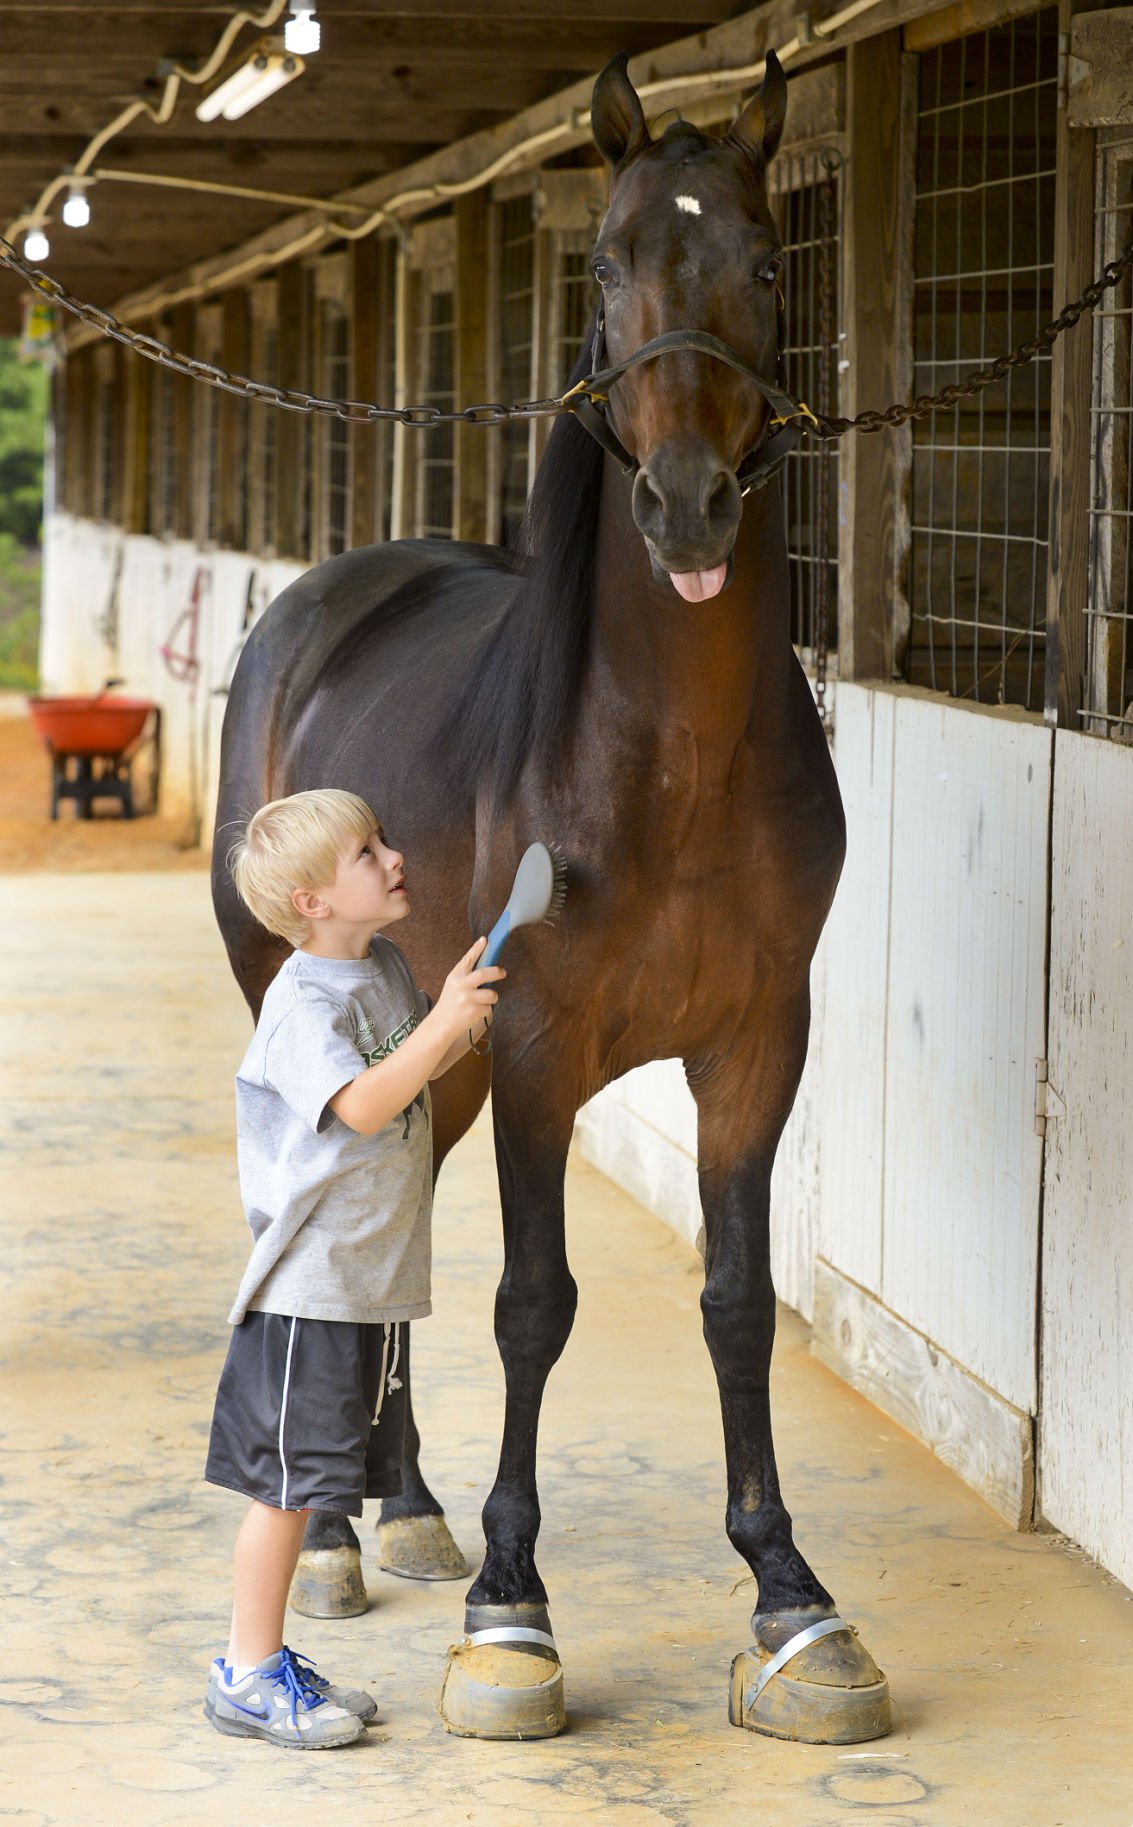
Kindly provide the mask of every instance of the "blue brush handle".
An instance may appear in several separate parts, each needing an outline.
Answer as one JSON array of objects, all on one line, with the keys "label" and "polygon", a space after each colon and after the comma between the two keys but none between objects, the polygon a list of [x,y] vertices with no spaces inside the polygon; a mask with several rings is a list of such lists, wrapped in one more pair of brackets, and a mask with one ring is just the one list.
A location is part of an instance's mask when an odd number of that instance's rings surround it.
[{"label": "blue brush handle", "polygon": [[497,965],[504,946],[511,930],[511,917],[509,909],[506,907],[488,936],[487,945],[476,965],[477,969]]}]

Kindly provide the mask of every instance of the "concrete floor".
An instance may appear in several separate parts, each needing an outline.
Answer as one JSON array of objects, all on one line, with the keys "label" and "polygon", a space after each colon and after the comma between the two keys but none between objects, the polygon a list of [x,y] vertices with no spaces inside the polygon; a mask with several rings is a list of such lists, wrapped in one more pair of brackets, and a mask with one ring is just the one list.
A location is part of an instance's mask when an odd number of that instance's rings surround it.
[{"label": "concrete floor", "polygon": [[[954,1827],[1129,1827],[1133,1819],[1133,1605],[1129,1594],[1058,1537],[1015,1535],[918,1445],[809,1357],[804,1325],[784,1314],[773,1375],[782,1478],[800,1542],[889,1675],[900,1723],[889,1740],[848,1750],[785,1745],[730,1729],[725,1713],[729,1657],[745,1644],[753,1587],[722,1533],[723,1467],[714,1383],[698,1329],[699,1263],[686,1246],[589,1168],[574,1166],[567,1185],[573,1265],[582,1290],[577,1328],[549,1387],[542,1441],[543,1567],[566,1672],[570,1730],[545,1745],[501,1746],[448,1738],[434,1712],[445,1650],[460,1628],[463,1586],[403,1583],[377,1572],[367,1518],[371,1612],[341,1625],[294,1619],[290,1639],[337,1679],[366,1684],[380,1700],[379,1723],[358,1746],[308,1759],[215,1735],[200,1713],[207,1665],[225,1639],[230,1545],[242,1505],[199,1479],[212,1394],[226,1341],[224,1315],[246,1251],[232,1156],[231,1079],[248,1031],[213,928],[202,874],[28,874],[4,878],[0,919],[0,1087],[6,1109],[0,1463],[5,1569],[1,1816],[25,1827],[138,1827],[261,1820],[288,1827],[323,1819],[471,1827],[775,1821],[776,1827]],[[435,1315],[414,1332],[426,1469],[470,1555],[480,1544],[478,1512],[493,1475],[503,1396],[490,1319],[501,1248],[488,1134],[482,1124],[445,1171],[436,1220]]]}]

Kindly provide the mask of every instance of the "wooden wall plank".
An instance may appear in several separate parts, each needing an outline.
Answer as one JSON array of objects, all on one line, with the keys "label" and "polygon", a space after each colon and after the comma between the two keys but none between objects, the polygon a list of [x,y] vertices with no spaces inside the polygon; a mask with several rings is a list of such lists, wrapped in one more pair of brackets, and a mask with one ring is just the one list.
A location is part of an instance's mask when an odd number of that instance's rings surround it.
[{"label": "wooden wall plank", "polygon": [[1041,1146],[1035,1127],[1036,1061],[1045,1053],[1045,969],[1051,732],[1025,713],[964,707],[906,688],[898,694],[894,742],[893,834],[886,1058],[885,1173],[881,1296],[885,1303],[1018,1408],[1034,1411]]},{"label": "wooden wall plank", "polygon": [[821,1261],[816,1272],[813,1353],[925,1444],[1017,1529],[1030,1528],[1033,1518],[1034,1486],[1033,1424],[1030,1416],[994,1393],[900,1317]]},{"label": "wooden wall plank", "polygon": [[1119,1578],[1133,1586],[1133,1144],[1129,1119],[1133,1103],[1133,750],[1083,735],[1060,731],[1055,738],[1048,1102],[1043,1248],[1039,1507],[1046,1518],[1078,1540]]}]

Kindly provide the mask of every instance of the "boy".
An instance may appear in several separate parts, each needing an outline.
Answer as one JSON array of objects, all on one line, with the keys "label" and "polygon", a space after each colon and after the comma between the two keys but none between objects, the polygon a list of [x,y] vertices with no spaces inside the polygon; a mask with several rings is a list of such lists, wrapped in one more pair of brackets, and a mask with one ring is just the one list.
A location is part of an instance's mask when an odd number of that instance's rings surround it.
[{"label": "boy", "polygon": [[353,1741],[377,1710],[368,1694],[337,1691],[283,1644],[283,1615],[309,1508],[360,1516],[363,1498],[399,1491],[404,1402],[382,1400],[395,1391],[399,1324],[430,1312],[431,1127],[428,1085],[486,1037],[502,968],[476,969],[483,938],[454,966],[432,1010],[402,954],[382,933],[410,914],[403,857],[388,846],[371,809],[354,795],[334,789],[300,793],[261,808],[228,858],[235,887],[258,921],[296,946],[267,991],[255,1034],[237,1076],[237,1137],[241,1194],[255,1242],[229,1319],[234,1328],[217,1395],[205,1477],[252,1499],[236,1540],[232,1626],[227,1658],[213,1663],[204,1711],[218,1730],[294,1747],[327,1748]]}]

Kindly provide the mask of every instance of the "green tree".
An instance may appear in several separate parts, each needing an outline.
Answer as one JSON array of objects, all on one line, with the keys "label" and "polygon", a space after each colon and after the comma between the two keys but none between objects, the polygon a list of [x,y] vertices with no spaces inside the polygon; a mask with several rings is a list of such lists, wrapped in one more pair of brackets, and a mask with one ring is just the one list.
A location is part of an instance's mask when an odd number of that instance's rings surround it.
[{"label": "green tree", "polygon": [[36,684],[39,623],[40,568],[39,547],[43,508],[43,454],[49,378],[42,363],[21,364],[16,339],[0,338],[0,687],[27,689]]}]

